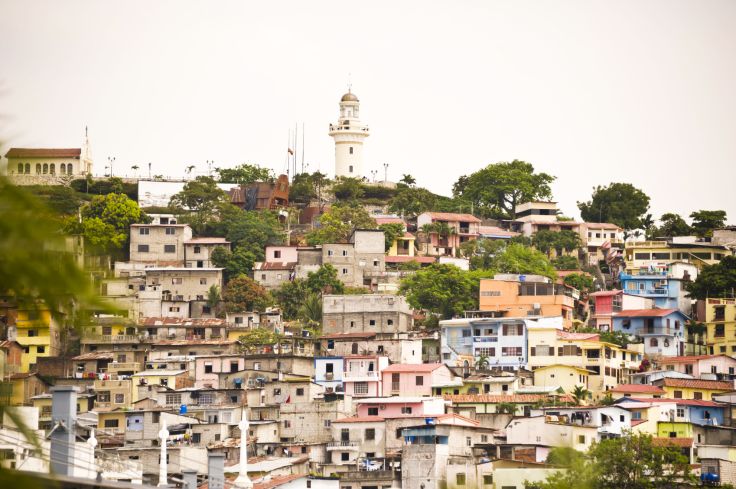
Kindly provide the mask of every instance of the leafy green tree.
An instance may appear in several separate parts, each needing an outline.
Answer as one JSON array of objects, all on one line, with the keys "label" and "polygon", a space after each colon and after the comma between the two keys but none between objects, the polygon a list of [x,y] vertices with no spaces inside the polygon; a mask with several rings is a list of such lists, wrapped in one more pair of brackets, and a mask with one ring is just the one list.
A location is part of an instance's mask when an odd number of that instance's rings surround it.
[{"label": "leafy green tree", "polygon": [[312,292],[308,294],[298,310],[298,319],[304,324],[309,326],[316,327],[320,325],[322,320],[322,299],[321,294]]},{"label": "leafy green tree", "polygon": [[284,233],[283,226],[279,220],[276,213],[271,211],[245,211],[229,204],[221,208],[219,220],[207,224],[207,231],[209,235],[226,237],[232,244],[234,249],[242,248],[252,254],[256,261],[262,261],[265,257],[264,250],[266,245],[278,245],[284,243]]},{"label": "leafy green tree", "polygon": [[241,275],[247,275],[252,271],[254,262],[256,261],[256,257],[253,252],[241,246],[237,247],[232,251],[224,247],[217,246],[213,251],[211,257],[213,264],[217,267],[224,268],[228,280]]},{"label": "leafy green tree", "polygon": [[482,355],[478,357],[478,359],[475,365],[478,370],[483,370],[488,368],[489,364],[489,357],[485,355]]},{"label": "leafy green tree", "polygon": [[502,252],[496,254],[492,260],[489,268],[496,270],[498,273],[529,274],[542,275],[555,280],[557,276],[556,271],[552,264],[546,255],[539,251],[516,243],[510,243],[504,248]]},{"label": "leafy green tree", "polygon": [[311,174],[304,173],[295,175],[289,189],[289,199],[294,202],[307,203],[313,199],[320,196],[322,188],[330,183],[325,173],[315,172]]},{"label": "leafy green tree", "polygon": [[299,310],[307,297],[311,292],[307,286],[306,280],[300,279],[296,279],[292,281],[285,282],[278,288],[273,291],[272,295],[280,307],[285,320],[296,320],[299,316]]},{"label": "leafy green tree", "polygon": [[272,331],[262,328],[253,328],[239,337],[240,349],[242,353],[249,353],[263,346],[272,346],[276,344],[280,341],[280,336]]},{"label": "leafy green tree", "polygon": [[415,185],[416,181],[416,180],[412,175],[408,174],[403,174],[402,179],[399,181],[409,186],[411,186]]},{"label": "leafy green tree", "polygon": [[265,309],[271,302],[271,298],[265,288],[249,277],[241,275],[230,280],[222,295],[222,297],[226,311],[232,313],[240,312],[261,311]]},{"label": "leafy green tree", "polygon": [[577,384],[571,393],[573,400],[576,405],[580,405],[591,397],[591,392],[584,387]]},{"label": "leafy green tree", "polygon": [[216,168],[215,171],[218,175],[219,182],[224,183],[234,183],[243,185],[247,185],[257,182],[273,182],[275,178],[273,171],[255,164],[242,164],[232,168]]},{"label": "leafy green tree", "polygon": [[496,404],[496,413],[501,414],[510,414],[512,415],[516,413],[517,406],[515,404],[508,402],[501,402]]},{"label": "leafy green tree", "polygon": [[364,190],[362,182],[358,178],[344,177],[338,177],[332,187],[332,191],[338,201],[349,202],[354,202],[361,198],[364,194]]},{"label": "leafy green tree", "polygon": [[344,291],[344,284],[337,277],[337,271],[331,264],[324,264],[316,272],[309,272],[306,281],[306,286],[309,291],[313,293],[327,293],[342,294]]},{"label": "leafy green tree", "polygon": [[306,237],[308,244],[312,245],[347,242],[349,237],[355,229],[375,229],[377,225],[375,221],[362,206],[356,205],[340,205],[336,204],[319,217],[319,227],[309,232]]},{"label": "leafy green tree", "polygon": [[628,183],[612,183],[605,187],[599,186],[594,188],[591,200],[577,203],[582,219],[586,222],[608,222],[613,223],[627,230],[643,227],[643,218],[649,207],[650,198],[641,190]]},{"label": "leafy green tree", "polygon": [[550,199],[552,195],[550,185],[556,178],[546,173],[536,173],[532,164],[517,159],[511,162],[503,162],[492,164],[468,176],[461,176],[453,187],[453,195],[473,205],[475,211],[485,216],[499,218],[509,218],[514,219],[516,206],[525,202],[543,199]]},{"label": "leafy green tree", "polygon": [[687,223],[680,215],[673,213],[665,213],[660,218],[661,226],[656,229],[656,237],[662,237],[685,236],[689,235],[693,231]]},{"label": "leafy green tree", "polygon": [[570,230],[556,231],[542,230],[535,233],[532,237],[532,244],[539,250],[550,256],[551,251],[555,251],[558,256],[563,254],[563,252],[571,252],[580,247],[581,243],[578,233]]},{"label": "leafy green tree", "polygon": [[600,340],[604,342],[615,344],[623,348],[627,347],[630,341],[629,337],[626,333],[619,331],[604,331],[600,333]]},{"label": "leafy green tree", "polygon": [[400,215],[404,217],[413,218],[424,212],[434,209],[437,203],[437,196],[431,192],[423,188],[412,187],[408,186],[403,186],[398,188],[397,192],[389,202],[389,211]]},{"label": "leafy green tree", "polygon": [[724,298],[736,296],[736,256],[726,256],[717,264],[706,266],[701,270],[695,281],[686,282],[685,287],[689,293],[689,296],[693,299],[703,300],[709,298]]},{"label": "leafy green tree", "polygon": [[568,255],[562,255],[557,257],[552,260],[553,266],[558,270],[577,270],[581,267],[579,261],[576,257]]},{"label": "leafy green tree", "polygon": [[217,182],[213,178],[206,176],[199,176],[185,184],[183,190],[172,197],[169,204],[173,211],[179,216],[181,220],[190,224],[195,233],[202,234],[210,222],[218,218],[220,210],[225,206],[230,206],[228,195],[217,186]]},{"label": "leafy green tree", "polygon": [[474,295],[474,286],[477,287],[470,275],[454,265],[444,264],[433,264],[420,270],[403,280],[400,287],[401,294],[405,294],[410,305],[416,309],[423,309],[438,314],[445,320],[460,315],[466,310],[470,310],[476,308],[477,294]]},{"label": "leafy green tree", "polygon": [[386,223],[378,226],[378,228],[384,232],[385,242],[385,250],[389,252],[389,250],[396,239],[404,235],[404,225],[400,223]]},{"label": "leafy green tree", "polygon": [[208,290],[206,302],[215,315],[217,312],[218,307],[222,300],[220,287],[216,284],[212,284]]},{"label": "leafy green tree", "polygon": [[566,276],[563,281],[567,285],[573,287],[583,293],[588,293],[592,291],[594,287],[594,281],[592,277],[586,274],[579,273],[575,273]]},{"label": "leafy green tree", "polygon": [[692,219],[692,228],[699,237],[711,237],[714,229],[724,228],[726,221],[726,212],[722,210],[699,210],[690,214],[690,218]]}]

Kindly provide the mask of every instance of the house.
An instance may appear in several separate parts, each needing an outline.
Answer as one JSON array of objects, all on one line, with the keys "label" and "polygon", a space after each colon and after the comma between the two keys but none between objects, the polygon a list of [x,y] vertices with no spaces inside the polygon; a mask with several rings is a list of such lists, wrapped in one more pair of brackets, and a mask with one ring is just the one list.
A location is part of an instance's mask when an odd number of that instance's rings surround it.
[{"label": "house", "polygon": [[76,178],[84,178],[88,175],[92,175],[93,164],[88,139],[82,148],[10,148],[5,155],[7,159],[7,173],[15,185],[32,185],[36,184],[57,185],[65,184]]},{"label": "house", "polygon": [[134,374],[130,377],[133,381],[133,402],[143,398],[145,396],[140,396],[138,386],[159,386],[168,387],[172,389],[179,389],[192,386],[193,382],[190,378],[190,373],[185,370],[146,370]]},{"label": "house", "polygon": [[557,398],[560,403],[570,401],[569,396],[560,396],[541,394],[524,394],[502,395],[478,394],[473,395],[468,394],[464,395],[446,395],[442,398],[451,404],[452,412],[461,414],[465,416],[477,418],[481,415],[490,414],[496,415],[501,414],[507,414],[511,416],[529,416],[533,407],[544,402],[553,402]]},{"label": "house", "polygon": [[15,341],[23,347],[19,369],[19,374],[35,370],[38,358],[58,355],[60,351],[60,325],[49,309],[42,306],[38,307],[22,308],[17,309],[14,326],[8,326],[8,340]]},{"label": "house", "polygon": [[417,230],[424,236],[420,248],[424,254],[437,256],[442,255],[456,256],[461,244],[478,238],[481,220],[470,214],[438,212],[425,212],[417,216]]},{"label": "house", "polygon": [[184,242],[184,247],[185,267],[190,268],[212,268],[216,266],[212,259],[212,254],[215,249],[219,247],[229,250],[231,243],[224,238],[218,237],[195,237]]},{"label": "house", "polygon": [[734,380],[736,373],[736,359],[730,356],[723,354],[709,355],[687,356],[660,358],[657,362],[657,366],[670,370],[690,375],[695,378],[711,380]]},{"label": "house", "polygon": [[554,328],[546,327],[531,327],[528,331],[528,343],[529,347],[528,366],[533,370],[553,364],[574,366],[591,372],[588,377],[588,389],[596,395],[601,395],[624,381],[633,372],[638,370],[643,356],[634,350],[622,348],[618,345],[601,341],[600,336],[594,333],[571,333]]},{"label": "house", "polygon": [[608,223],[592,223],[584,222],[580,228],[581,242],[587,253],[587,263],[594,266],[611,255],[612,250],[622,250],[624,246],[624,230],[616,224]]},{"label": "house", "polygon": [[682,262],[691,264],[701,269],[706,265],[712,265],[718,263],[722,258],[734,254],[726,246],[718,245],[703,241],[698,241],[693,237],[686,237],[682,238],[673,238],[668,241],[630,241],[626,243],[624,256],[626,267],[626,274],[634,275],[643,268],[647,269],[651,267],[655,269],[664,267],[673,262]]},{"label": "house", "polygon": [[0,379],[4,379],[10,375],[20,372],[22,367],[22,360],[24,351],[24,347],[16,341],[6,340],[0,342]]},{"label": "house", "polygon": [[273,182],[256,182],[246,185],[242,185],[232,188],[229,192],[231,203],[245,210],[276,210],[287,207],[289,202],[289,181],[288,176],[281,174]]},{"label": "house", "polygon": [[609,331],[613,331],[612,322],[613,315],[624,310],[653,309],[655,300],[638,295],[626,293],[622,290],[605,290],[591,293],[589,296],[592,302],[589,325],[598,329],[604,332]]},{"label": "house", "polygon": [[288,281],[293,281],[296,276],[296,270],[297,261],[289,262],[284,262],[255,262],[253,268],[253,277],[255,281],[268,290],[275,290]]},{"label": "house", "polygon": [[137,294],[139,305],[139,317],[170,317],[187,318],[192,317],[194,311],[200,310],[203,315],[211,315],[206,302],[211,285],[215,285],[221,288],[223,284],[223,268],[204,268],[152,267],[145,270],[145,284]]},{"label": "house", "polygon": [[435,395],[489,394],[498,395],[515,393],[527,380],[532,381],[509,371],[500,371],[493,369],[490,374],[484,373],[469,374],[465,373],[462,378],[456,377],[448,383],[434,388]]},{"label": "house", "polygon": [[336,295],[324,294],[322,301],[322,332],[327,335],[337,333],[371,332],[380,335],[394,335],[398,333],[407,332],[413,328],[413,313],[404,296],[389,294],[372,294]]},{"label": "house", "polygon": [[715,395],[726,393],[734,390],[734,381],[725,381],[694,379],[663,378],[654,382],[654,384],[663,388],[667,392],[664,397],[672,399],[682,399],[711,400]]},{"label": "house", "polygon": [[195,387],[202,388],[210,388],[217,389],[221,387],[219,381],[221,373],[235,373],[245,369],[245,360],[242,354],[222,354],[218,355],[198,355],[194,361],[195,366],[194,369]]},{"label": "house", "polygon": [[376,225],[380,226],[384,224],[396,224],[400,225],[403,233],[394,239],[386,253],[390,257],[395,257],[399,256],[404,257],[415,257],[415,242],[416,238],[414,234],[408,232],[405,220],[398,216],[375,216]]},{"label": "house", "polygon": [[433,387],[443,385],[455,377],[445,364],[395,364],[381,370],[381,374],[383,383],[383,395],[416,396],[433,396]]},{"label": "house", "polygon": [[531,275],[498,274],[492,279],[480,279],[479,311],[490,311],[501,317],[548,316],[562,316],[566,330],[571,328],[576,301],[579,297],[579,291],[567,285],[552,283],[550,279],[546,277]]},{"label": "house", "polygon": [[652,385],[634,384],[620,384],[609,391],[614,397],[622,396],[625,397],[650,398],[661,398],[666,394],[665,390],[660,387]]},{"label": "house", "polygon": [[316,383],[325,387],[325,392],[329,393],[334,392],[344,392],[342,380],[344,360],[343,356],[323,356],[314,358],[315,373],[314,378]]},{"label": "house", "polygon": [[527,332],[529,325],[534,321],[523,319],[516,319],[511,318],[469,318],[446,320],[440,321],[441,336],[440,334],[442,362],[451,367],[462,367],[468,374],[468,369],[475,366],[482,358],[487,363],[486,367],[495,367],[517,369],[526,364],[527,356]]},{"label": "house", "polygon": [[[619,276],[622,288],[627,294],[636,295],[652,299],[657,308],[666,309],[673,308],[678,309],[687,315],[691,315],[692,302],[685,289],[685,284],[697,278],[698,268],[691,263],[677,262],[671,262],[663,265],[653,265],[634,270],[632,274],[623,272]],[[647,307],[624,307],[642,309]]]},{"label": "house", "polygon": [[710,354],[727,354],[732,355],[736,354],[736,299],[732,298],[708,298],[705,300],[699,300],[696,305],[696,311],[697,321],[704,323],[706,327],[706,344]]},{"label": "house", "polygon": [[344,358],[342,377],[345,394],[354,397],[374,397],[384,395],[382,374],[389,365],[388,357],[377,355],[346,355]]},{"label": "house", "polygon": [[443,399],[435,397],[416,397],[393,396],[391,397],[363,398],[355,400],[356,408],[356,415],[359,417],[374,416],[379,416],[385,419],[412,417],[441,416],[445,414],[445,403]]},{"label": "house", "polygon": [[321,336],[317,345],[324,354],[336,356],[377,354],[387,356],[392,363],[435,363],[424,361],[425,339],[416,335],[400,334],[379,334],[368,332],[352,332],[328,334]]},{"label": "house", "polygon": [[192,228],[186,224],[166,223],[168,224],[131,224],[130,229],[130,258],[132,262],[149,264],[159,266],[183,267],[185,263],[185,243],[192,239]]},{"label": "house", "polygon": [[589,391],[589,377],[596,374],[594,372],[583,368],[570,365],[555,364],[535,368],[533,372],[534,378],[534,386],[549,387],[555,387],[562,390],[567,393],[572,393],[578,386]]},{"label": "house", "polygon": [[18,406],[27,405],[32,397],[46,393],[51,386],[48,382],[43,379],[35,372],[12,373],[5,381],[10,385],[9,391],[3,392],[9,394],[9,404],[13,406]]},{"label": "house", "polygon": [[613,330],[636,336],[643,340],[644,353],[650,356],[660,355],[665,356],[673,356],[684,355],[686,334],[685,324],[690,319],[677,309],[640,309],[636,310],[623,310],[613,316]]},{"label": "house", "polygon": [[185,318],[163,317],[146,317],[141,321],[139,329],[143,331],[146,339],[150,341],[161,340],[217,340],[222,339],[226,336],[227,323],[224,319],[212,318]]}]

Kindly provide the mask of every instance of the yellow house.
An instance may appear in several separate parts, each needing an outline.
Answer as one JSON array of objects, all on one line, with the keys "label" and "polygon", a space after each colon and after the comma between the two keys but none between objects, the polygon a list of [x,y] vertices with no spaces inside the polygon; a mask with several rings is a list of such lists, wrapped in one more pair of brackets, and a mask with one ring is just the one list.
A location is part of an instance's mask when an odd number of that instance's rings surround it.
[{"label": "yellow house", "polygon": [[528,328],[528,345],[529,349],[528,362],[529,367],[534,370],[552,365],[563,365],[588,371],[587,389],[599,397],[627,379],[632,372],[637,371],[642,359],[641,354],[633,350],[625,349],[615,344],[601,341],[598,333],[571,333],[551,327]]},{"label": "yellow house", "polygon": [[682,438],[693,438],[693,427],[690,422],[680,421],[662,421],[658,423],[658,430],[657,437]]},{"label": "yellow house", "polygon": [[101,445],[123,445],[125,436],[126,424],[126,412],[121,408],[99,408],[95,409],[98,415],[98,429],[96,434]]},{"label": "yellow house", "polygon": [[193,386],[193,380],[189,377],[190,373],[186,370],[148,370],[136,373],[131,376],[133,387],[132,402],[136,402],[140,399],[138,386],[161,386],[168,387],[172,389],[180,389]]},{"label": "yellow house", "polygon": [[579,386],[589,390],[589,376],[595,373],[585,369],[570,365],[555,364],[536,368],[533,372],[534,376],[534,385],[538,387],[558,387],[567,393],[571,393],[575,388]]},{"label": "yellow house", "polygon": [[679,399],[713,400],[714,396],[734,391],[734,386],[732,381],[725,381],[694,379],[668,378],[663,378],[654,382],[655,385],[661,387],[665,392],[662,398]]},{"label": "yellow house", "polygon": [[736,355],[736,299],[729,299],[707,298],[709,299],[697,301],[696,309],[698,319],[706,325],[706,343],[708,351],[711,355],[716,354]]},{"label": "yellow house", "polygon": [[643,241],[639,242],[627,242],[625,249],[626,274],[637,274],[639,269],[657,265],[666,265],[675,261],[680,261],[692,264],[699,268],[718,263],[723,258],[732,254],[730,250],[724,246],[715,245],[710,243],[696,242]]},{"label": "yellow house", "polygon": [[18,373],[10,376],[8,380],[11,389],[9,401],[11,405],[26,405],[30,403],[32,397],[45,393],[50,386],[35,373]]},{"label": "yellow house", "polygon": [[20,371],[27,372],[34,369],[38,357],[45,357],[59,355],[59,326],[49,310],[45,308],[38,309],[19,309],[17,313],[16,326],[17,335],[16,340],[23,348]]},{"label": "yellow house", "polygon": [[[50,429],[52,420],[52,393],[45,393],[30,398],[31,404],[39,410],[39,429]],[[78,393],[76,409],[77,414],[87,413],[93,409],[95,404],[95,394],[87,393]]]}]

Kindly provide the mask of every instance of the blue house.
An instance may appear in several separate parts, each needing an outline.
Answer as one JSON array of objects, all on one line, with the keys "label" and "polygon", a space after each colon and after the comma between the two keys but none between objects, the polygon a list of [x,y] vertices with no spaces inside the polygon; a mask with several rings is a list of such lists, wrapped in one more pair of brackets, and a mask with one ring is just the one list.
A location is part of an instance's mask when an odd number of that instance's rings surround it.
[{"label": "blue house", "polygon": [[618,331],[641,338],[644,344],[644,353],[649,355],[678,356],[684,355],[684,349],[686,337],[686,330],[685,325],[689,318],[677,309],[671,308],[669,309],[651,309],[625,310],[615,314],[612,318],[613,330]]},{"label": "blue house", "polygon": [[690,303],[683,285],[697,276],[697,269],[694,265],[678,262],[660,266],[653,266],[637,270],[635,274],[620,273],[621,289],[627,294],[636,295],[653,299],[656,307],[664,309],[673,308],[679,309],[686,314],[690,314]]},{"label": "blue house", "polygon": [[344,360],[342,356],[326,356],[322,357],[316,357],[314,361],[315,371],[315,383],[324,386],[327,393],[336,392],[343,392],[343,382]]}]

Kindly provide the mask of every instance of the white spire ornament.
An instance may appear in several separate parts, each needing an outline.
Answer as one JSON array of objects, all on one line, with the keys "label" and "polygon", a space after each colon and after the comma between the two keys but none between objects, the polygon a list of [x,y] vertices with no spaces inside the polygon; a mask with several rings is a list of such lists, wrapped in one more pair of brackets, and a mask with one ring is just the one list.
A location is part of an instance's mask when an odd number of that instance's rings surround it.
[{"label": "white spire ornament", "polygon": [[249,489],[253,488],[253,482],[248,478],[247,471],[248,466],[247,457],[247,442],[249,427],[249,421],[248,421],[245,409],[243,409],[241,415],[241,419],[238,425],[240,432],[240,453],[239,474],[233,483],[236,488]]}]

